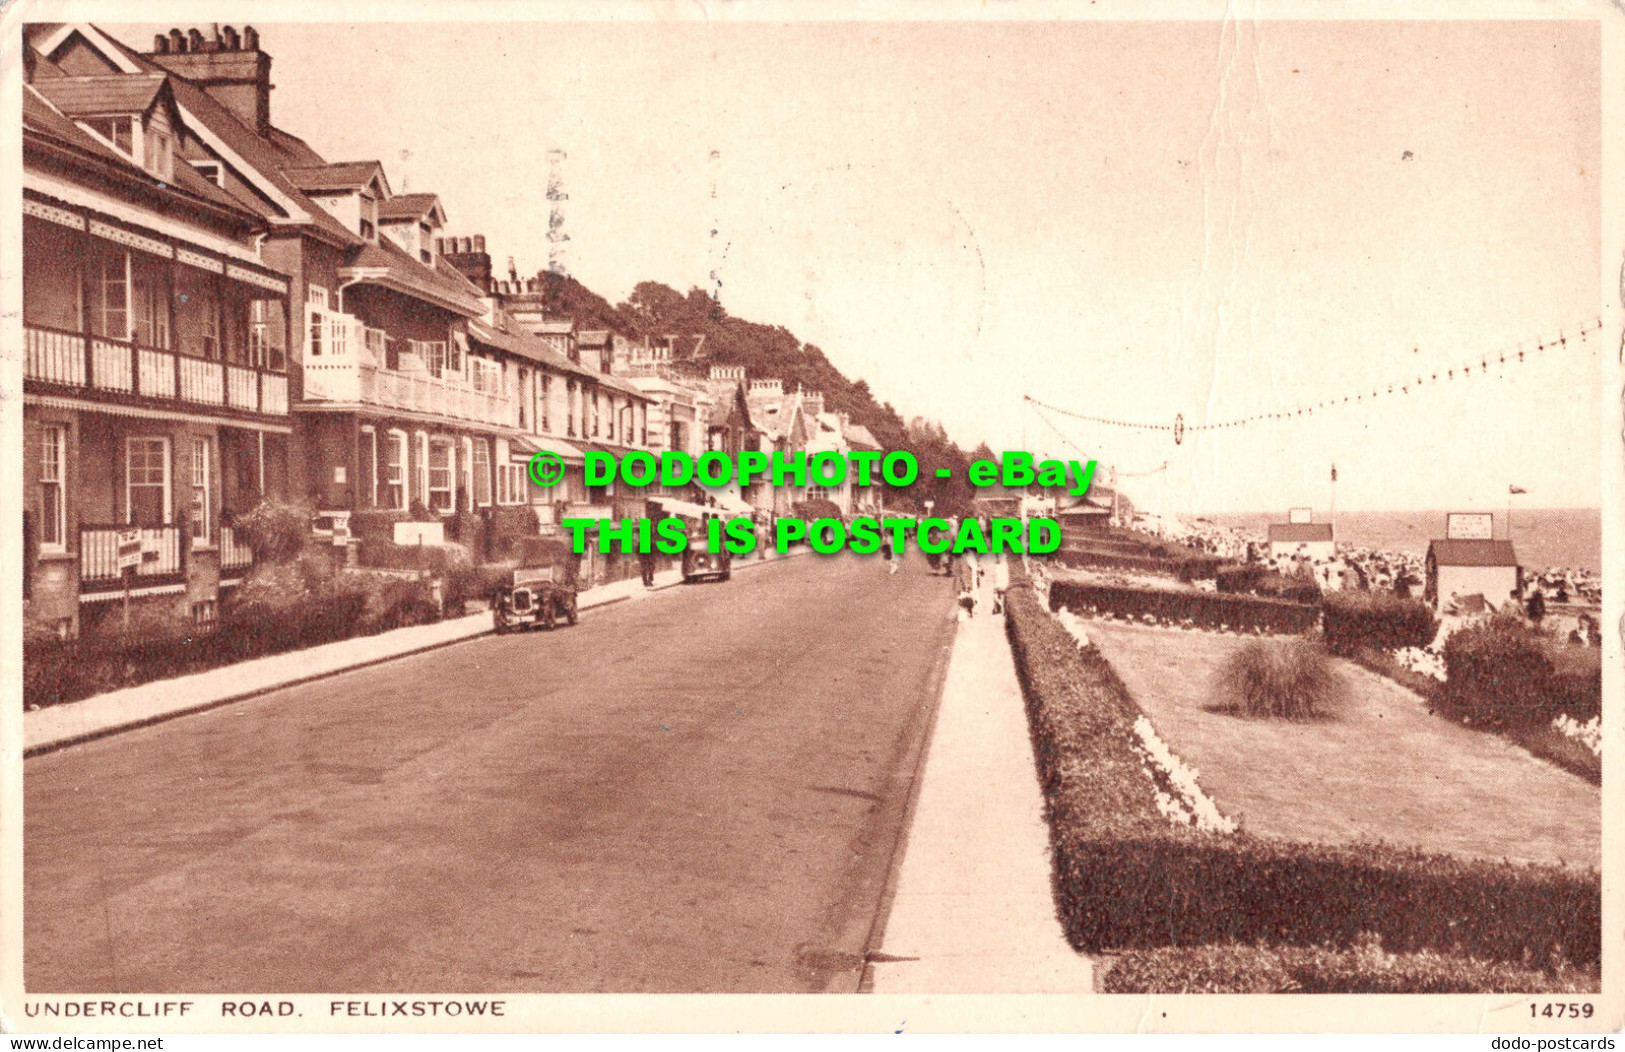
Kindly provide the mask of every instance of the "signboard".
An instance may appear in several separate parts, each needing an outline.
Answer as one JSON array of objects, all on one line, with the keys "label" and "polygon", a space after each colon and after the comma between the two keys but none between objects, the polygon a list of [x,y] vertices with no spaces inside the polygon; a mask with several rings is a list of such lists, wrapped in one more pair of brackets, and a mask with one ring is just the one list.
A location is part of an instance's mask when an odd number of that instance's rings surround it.
[{"label": "signboard", "polygon": [[1289,523],[1294,524],[1307,524],[1312,522],[1312,509],[1306,507],[1289,509]]},{"label": "signboard", "polygon": [[1447,539],[1493,539],[1493,514],[1488,512],[1475,512],[1473,513],[1448,513],[1447,518],[1447,526],[1446,535]]},{"label": "signboard", "polygon": [[143,560],[143,549],[141,531],[139,528],[120,531],[117,535],[117,568],[121,571],[139,566]]}]

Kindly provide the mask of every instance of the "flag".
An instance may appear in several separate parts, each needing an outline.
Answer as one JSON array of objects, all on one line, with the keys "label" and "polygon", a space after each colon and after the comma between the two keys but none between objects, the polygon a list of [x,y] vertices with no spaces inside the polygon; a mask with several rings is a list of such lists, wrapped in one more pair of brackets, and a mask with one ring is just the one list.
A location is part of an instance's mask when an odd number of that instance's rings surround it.
[{"label": "flag", "polygon": [[1509,495],[1527,494],[1527,490],[1517,485],[1509,485]]}]

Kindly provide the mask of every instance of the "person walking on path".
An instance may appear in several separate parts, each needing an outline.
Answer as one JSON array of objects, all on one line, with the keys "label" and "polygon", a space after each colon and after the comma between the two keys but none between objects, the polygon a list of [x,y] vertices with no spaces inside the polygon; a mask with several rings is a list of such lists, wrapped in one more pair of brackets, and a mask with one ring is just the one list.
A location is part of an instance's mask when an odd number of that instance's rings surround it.
[{"label": "person walking on path", "polygon": [[655,575],[655,556],[652,550],[639,550],[638,557],[643,587],[648,588],[653,588]]},{"label": "person walking on path", "polygon": [[960,604],[967,618],[974,616],[976,605],[976,592],[978,571],[974,559],[974,553],[967,552],[954,557],[952,565],[957,586]]},{"label": "person walking on path", "polygon": [[1007,554],[1001,553],[996,556],[993,572],[994,592],[994,598],[992,612],[996,614],[1003,614],[1005,609],[1006,594],[1009,587],[1009,567]]}]

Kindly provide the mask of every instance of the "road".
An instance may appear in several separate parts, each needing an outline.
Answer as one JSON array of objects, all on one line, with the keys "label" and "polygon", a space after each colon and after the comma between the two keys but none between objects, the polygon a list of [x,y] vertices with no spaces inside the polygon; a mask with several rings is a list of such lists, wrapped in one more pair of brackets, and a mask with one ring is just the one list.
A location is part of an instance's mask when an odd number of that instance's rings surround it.
[{"label": "road", "polygon": [[588,613],[574,629],[478,639],[33,758],[25,762],[25,982],[29,992],[597,992],[854,992],[908,811],[909,792],[935,708],[952,633],[950,585],[913,556],[894,577],[872,559],[807,556],[739,573],[728,583],[684,586]]}]

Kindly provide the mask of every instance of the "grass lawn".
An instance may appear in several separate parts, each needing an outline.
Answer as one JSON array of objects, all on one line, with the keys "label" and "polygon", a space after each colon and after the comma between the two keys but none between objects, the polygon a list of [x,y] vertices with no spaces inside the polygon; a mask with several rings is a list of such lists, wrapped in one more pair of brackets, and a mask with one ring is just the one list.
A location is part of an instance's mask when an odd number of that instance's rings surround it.
[{"label": "grass lawn", "polygon": [[1223,713],[1213,683],[1224,660],[1247,640],[1236,636],[1090,621],[1086,630],[1175,754],[1200,772],[1200,783],[1222,810],[1255,835],[1332,843],[1378,840],[1458,854],[1600,866],[1601,813],[1599,787],[1546,763],[1500,737],[1482,734],[1430,714],[1419,696],[1349,661],[1335,661],[1348,686],[1343,707],[1328,719],[1300,722],[1254,719]]}]

